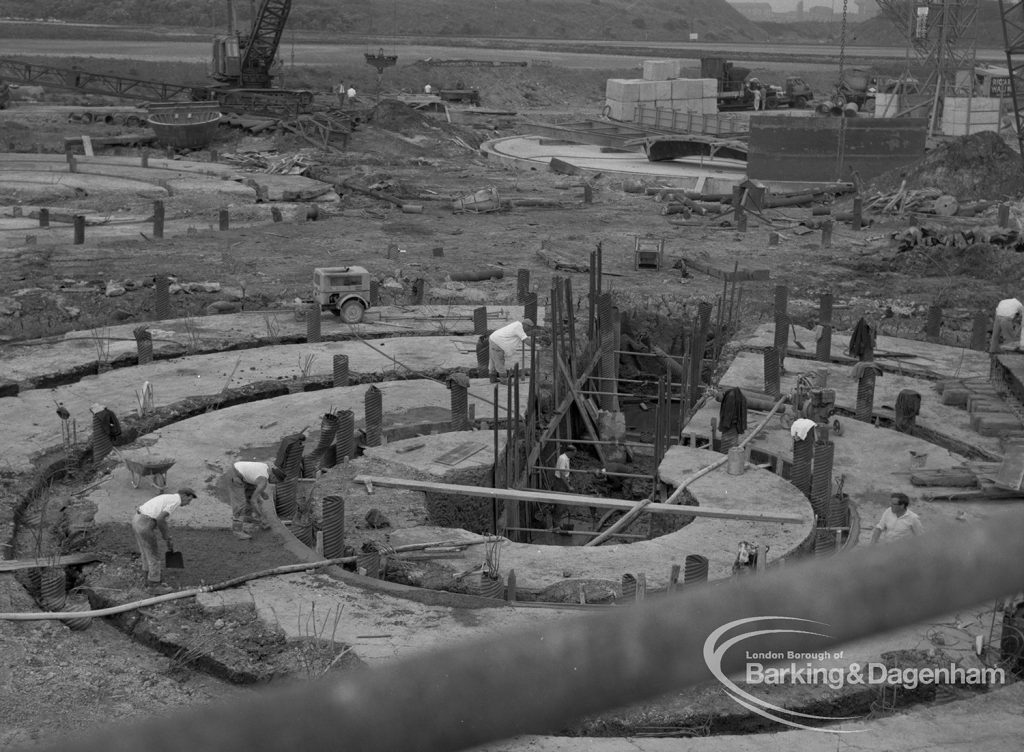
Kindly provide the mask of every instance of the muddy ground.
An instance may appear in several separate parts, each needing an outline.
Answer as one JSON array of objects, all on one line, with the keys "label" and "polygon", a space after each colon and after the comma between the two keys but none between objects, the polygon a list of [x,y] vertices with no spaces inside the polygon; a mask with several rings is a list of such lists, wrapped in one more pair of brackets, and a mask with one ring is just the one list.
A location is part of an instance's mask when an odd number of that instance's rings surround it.
[{"label": "muddy ground", "polygon": [[[839,225],[831,248],[821,248],[816,233],[801,236],[792,231],[807,210],[769,212],[743,235],[715,220],[684,227],[669,224],[654,197],[622,191],[622,178],[594,177],[594,205],[581,204],[582,180],[544,172],[501,168],[473,150],[483,139],[530,130],[523,122],[555,115],[598,116],[600,85],[574,92],[547,69],[539,79],[519,71],[503,98],[520,112],[514,125],[475,130],[438,121],[388,105],[355,131],[344,152],[323,152],[287,133],[261,135],[262,152],[302,156],[312,164],[309,174],[343,185],[346,180],[388,188],[394,195],[424,204],[424,214],[403,214],[392,205],[343,188],[341,203],[321,210],[319,220],[167,238],[159,243],[143,238],[91,245],[84,265],[70,247],[10,255],[0,282],[0,301],[16,301],[0,315],[0,336],[11,341],[153,317],[151,292],[144,288],[110,299],[100,291],[108,280],[139,279],[166,272],[185,280],[245,284],[247,307],[285,307],[308,290],[312,266],[358,263],[403,284],[394,294],[406,294],[413,279],[422,278],[455,302],[514,301],[517,268],[529,268],[542,301],[555,273],[536,257],[542,243],[583,261],[601,242],[610,286],[622,311],[668,348],[699,302],[722,294],[721,281],[698,273],[681,277],[679,270],[635,271],[631,260],[635,235],[664,236],[669,258],[689,254],[721,268],[769,267],[771,281],[745,284],[738,317],[742,326],[752,326],[771,315],[773,285],[789,284],[790,308],[800,324],[813,318],[819,293],[830,288],[836,295],[836,326],[848,329],[865,314],[886,334],[920,336],[929,304],[946,306],[946,341],[966,341],[972,314],[1018,292],[1024,266],[1018,253],[995,246],[899,253],[886,235],[907,228],[908,217],[879,216],[872,227],[858,233]],[[73,632],[58,622],[0,623],[0,747],[42,740],[102,721],[149,713],[155,701],[166,709],[248,691],[190,665],[189,654],[167,655],[137,645],[110,623],[94,624],[88,632]],[[185,602],[160,608],[152,644],[159,644],[160,632],[221,634],[232,665],[254,682],[308,675],[310,662],[241,614],[220,615],[220,626],[202,618]],[[171,583],[183,587],[212,582],[291,562],[268,534],[255,545],[235,546],[233,539],[208,540],[202,531],[183,531],[179,540],[190,566]],[[8,151],[62,151],[64,136],[109,134],[109,126],[70,124],[21,104],[0,115]],[[97,593],[108,587],[128,593],[141,582],[129,531],[105,527],[95,531],[95,544],[108,561],[84,574]],[[452,215],[449,199],[491,184],[504,196],[561,198],[564,206],[472,215]],[[669,711],[634,709],[612,718],[587,720],[580,728],[595,733],[671,725]],[[496,265],[507,271],[502,281],[463,286],[446,283],[450,272]],[[211,292],[174,296],[174,315],[201,314],[218,296]],[[1006,192],[1012,181],[971,181],[971,199],[1019,200]],[[33,608],[24,589],[4,577],[0,607],[7,612]],[[253,137],[225,128],[214,145],[221,154],[232,153]],[[941,165],[904,175],[921,189],[938,183]],[[995,224],[993,214],[950,222],[974,226]],[[587,275],[574,274],[574,294],[585,295]],[[406,251],[396,260],[384,258],[390,243]],[[766,244],[770,228],[783,234],[779,247]],[[94,211],[116,209],[92,204],[85,197],[77,203]],[[973,165],[960,155],[956,164],[960,176]],[[876,189],[889,191],[904,178],[896,176]],[[985,170],[1002,169],[996,162],[981,160]],[[201,150],[188,157],[201,160],[210,156]],[[67,293],[84,285],[93,291]]]}]

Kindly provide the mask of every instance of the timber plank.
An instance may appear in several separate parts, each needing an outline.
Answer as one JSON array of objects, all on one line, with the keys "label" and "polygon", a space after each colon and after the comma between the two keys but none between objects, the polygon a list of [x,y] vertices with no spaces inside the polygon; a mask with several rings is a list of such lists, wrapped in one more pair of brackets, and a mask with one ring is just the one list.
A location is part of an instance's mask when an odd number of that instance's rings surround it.
[{"label": "timber plank", "polygon": [[[429,492],[517,501],[530,501],[544,503],[556,502],[561,505],[612,509],[631,510],[636,506],[635,502],[625,500],[551,492],[539,492],[453,484],[368,475],[358,475],[353,480],[359,484],[369,481],[371,485]],[[806,521],[805,515],[742,510],[730,510],[700,506],[686,506],[675,504],[651,503],[644,508],[646,512],[710,518],[798,524]]]},{"label": "timber plank", "polygon": [[90,553],[75,553],[53,557],[5,560],[0,561],[0,572],[10,572],[18,570],[82,564],[94,562],[103,560],[99,555]]}]

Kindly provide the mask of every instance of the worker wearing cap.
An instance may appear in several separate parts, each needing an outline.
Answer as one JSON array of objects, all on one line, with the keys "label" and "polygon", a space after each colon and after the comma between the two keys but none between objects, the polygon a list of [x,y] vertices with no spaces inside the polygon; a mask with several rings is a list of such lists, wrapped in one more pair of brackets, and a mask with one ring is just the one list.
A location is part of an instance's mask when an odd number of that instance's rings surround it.
[{"label": "worker wearing cap", "polygon": [[523,342],[527,340],[534,330],[534,322],[526,317],[521,322],[515,321],[494,331],[489,337],[489,369],[491,382],[499,381],[503,384],[507,383],[507,363],[515,358]]},{"label": "worker wearing cap", "polygon": [[1021,321],[1024,316],[1024,305],[1018,298],[1011,298],[1000,301],[995,310],[995,322],[993,328],[990,351],[998,352],[1003,342],[1011,342],[1018,341],[1017,350],[1024,350],[1024,330],[1021,326]]},{"label": "worker wearing cap", "polygon": [[162,581],[162,562],[159,555],[157,532],[161,534],[170,552],[174,550],[168,527],[168,520],[171,514],[180,507],[188,506],[197,495],[191,488],[183,487],[176,493],[161,494],[150,499],[137,508],[132,522],[132,526],[147,575],[148,590],[156,593],[170,590]]},{"label": "worker wearing cap", "polygon": [[237,461],[225,473],[224,483],[232,513],[232,534],[240,540],[247,540],[252,537],[245,531],[245,520],[251,517],[263,529],[270,529],[262,510],[261,501],[270,501],[269,485],[285,479],[285,473],[279,468],[264,462],[250,461]]}]

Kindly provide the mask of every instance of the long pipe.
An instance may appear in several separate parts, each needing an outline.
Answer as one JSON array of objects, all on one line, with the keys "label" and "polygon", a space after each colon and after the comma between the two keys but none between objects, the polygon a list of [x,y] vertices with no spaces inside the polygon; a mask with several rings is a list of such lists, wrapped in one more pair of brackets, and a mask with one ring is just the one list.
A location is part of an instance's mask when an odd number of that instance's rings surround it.
[{"label": "long pipe", "polygon": [[[994,513],[990,519],[970,526],[948,524],[899,545],[881,546],[790,566],[755,577],[736,578],[718,587],[694,586],[670,597],[650,598],[630,606],[532,627],[523,627],[415,655],[344,677],[266,691],[127,724],[107,724],[90,734],[79,731],[45,749],[64,752],[177,751],[260,752],[285,749],[337,749],[341,739],[348,750],[434,752],[465,749],[518,735],[553,731],[582,717],[644,701],[713,679],[704,657],[712,633],[740,619],[778,616],[818,621],[801,628],[824,634],[813,643],[816,650],[883,633],[1024,590],[1024,513]],[[724,676],[744,671],[746,651],[779,652],[808,649],[806,633],[763,634],[723,653],[720,668]],[[746,630],[766,629],[760,622]]]}]

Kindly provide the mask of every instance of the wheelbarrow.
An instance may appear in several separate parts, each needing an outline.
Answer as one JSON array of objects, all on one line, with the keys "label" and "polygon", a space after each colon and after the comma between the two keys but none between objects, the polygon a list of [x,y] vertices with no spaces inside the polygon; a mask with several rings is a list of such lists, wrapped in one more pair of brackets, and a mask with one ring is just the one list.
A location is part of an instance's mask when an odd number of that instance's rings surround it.
[{"label": "wheelbarrow", "polygon": [[124,463],[131,475],[132,486],[138,489],[143,479],[148,477],[155,488],[162,491],[167,487],[167,471],[175,464],[176,460],[164,457],[133,458],[125,455],[115,449],[114,450]]}]

